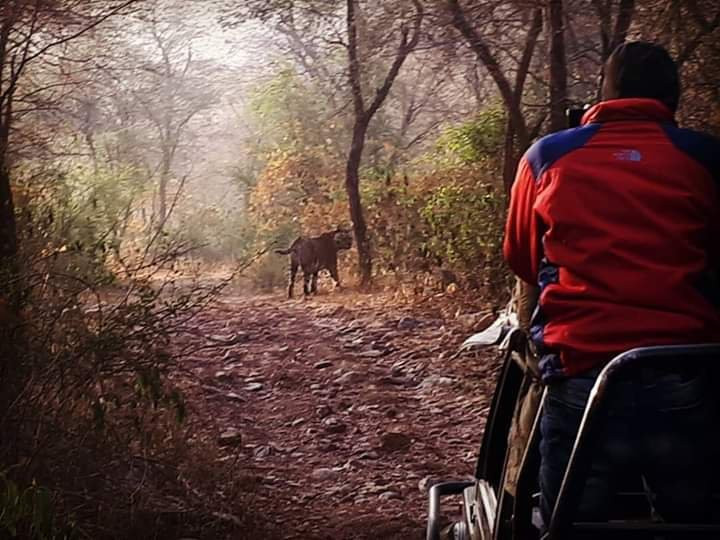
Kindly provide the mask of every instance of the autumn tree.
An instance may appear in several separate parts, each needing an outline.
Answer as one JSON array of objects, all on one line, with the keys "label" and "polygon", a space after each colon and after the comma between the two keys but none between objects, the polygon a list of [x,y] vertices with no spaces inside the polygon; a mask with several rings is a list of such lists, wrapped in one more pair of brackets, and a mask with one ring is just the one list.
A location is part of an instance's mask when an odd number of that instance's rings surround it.
[{"label": "autumn tree", "polygon": [[[34,111],[24,109],[22,104],[27,102],[30,96],[43,92],[43,84],[29,79],[28,73],[58,48],[84,36],[99,25],[132,5],[137,0],[67,0],[58,2],[18,0],[6,0],[0,6],[0,266],[6,271],[15,266],[14,258],[18,250],[16,224],[10,168],[13,158],[14,144],[13,133],[20,118]],[[7,294],[9,281],[5,277],[0,284],[0,294]]]},{"label": "autumn tree", "polygon": [[170,9],[162,2],[155,2],[150,13],[138,24],[145,47],[140,63],[142,75],[127,84],[140,109],[141,113],[149,123],[156,143],[157,157],[146,154],[151,163],[147,170],[150,177],[157,179],[157,203],[153,221],[157,229],[163,229],[168,217],[168,188],[179,151],[188,138],[188,132],[192,120],[211,107],[216,102],[216,95],[212,83],[211,66],[195,57],[193,45],[198,33],[186,23],[187,13],[177,9]]},{"label": "autumn tree", "polygon": [[[463,37],[480,62],[489,73],[496,87],[508,115],[504,156],[503,180],[507,190],[512,183],[518,154],[524,151],[538,134],[545,118],[544,114],[536,115],[534,120],[530,120],[522,101],[531,66],[543,25],[543,8],[525,4],[517,5],[510,3],[485,4],[476,8],[465,6],[458,0],[447,0],[446,7],[451,23]],[[509,39],[522,44],[517,55],[512,55],[506,60],[501,51],[507,50],[503,44]],[[494,21],[494,10],[500,10],[503,14],[501,24]],[[507,60],[513,65],[510,71],[504,67]],[[508,27],[508,21],[512,21],[512,27]],[[498,30],[498,26],[502,27],[502,31]]]},{"label": "autumn tree", "polygon": [[346,168],[346,187],[359,257],[359,267],[362,286],[369,284],[372,274],[372,260],[367,235],[367,226],[363,213],[359,190],[359,170],[368,127],[372,119],[385,100],[405,60],[419,42],[423,11],[421,3],[417,0],[413,2],[414,12],[410,18],[410,25],[401,19],[399,26],[400,39],[391,64],[381,85],[375,91],[371,100],[366,101],[363,88],[364,84],[363,78],[362,61],[358,29],[359,23],[358,4],[356,0],[347,0],[347,36],[348,68],[354,115],[351,145],[348,154]]},{"label": "autumn tree", "polygon": [[616,5],[610,0],[592,0],[591,2],[598,19],[600,32],[600,59],[603,64],[610,54],[617,46],[625,41],[629,29],[635,12],[635,0],[622,0]]},{"label": "autumn tree", "polygon": [[630,31],[633,37],[638,36],[661,43],[670,50],[680,69],[682,94],[678,118],[684,124],[720,135],[720,5],[710,0],[688,0],[683,2],[651,2],[639,4],[636,8],[638,14]]},{"label": "autumn tree", "polygon": [[[356,0],[348,0],[342,9],[336,4],[331,5],[319,0],[309,0],[295,5],[286,5],[281,2],[249,2],[245,7],[230,11],[241,18],[258,18],[266,22],[274,22],[280,33],[286,36],[290,50],[294,52],[298,62],[309,74],[335,82],[329,86],[329,103],[342,106],[343,96],[351,102],[351,113],[347,126],[350,137],[345,156],[345,186],[351,220],[353,224],[359,258],[358,265],[361,283],[368,285],[372,275],[372,259],[367,227],[360,194],[360,170],[372,122],[386,102],[404,64],[419,42],[424,9],[420,1],[416,0],[381,6]],[[319,54],[318,29],[327,35],[320,38],[329,53]],[[326,58],[336,58],[339,50],[345,57],[344,64],[334,64]],[[405,122],[413,120],[412,106]],[[338,66],[343,79],[337,80]],[[305,29],[304,34],[297,30],[301,27]]]},{"label": "autumn tree", "polygon": [[568,104],[567,87],[567,62],[565,48],[565,24],[563,0],[549,0],[547,7],[550,37],[550,53],[549,74],[550,84],[549,99],[550,103],[549,128],[551,132],[562,130],[566,127],[565,112]]}]

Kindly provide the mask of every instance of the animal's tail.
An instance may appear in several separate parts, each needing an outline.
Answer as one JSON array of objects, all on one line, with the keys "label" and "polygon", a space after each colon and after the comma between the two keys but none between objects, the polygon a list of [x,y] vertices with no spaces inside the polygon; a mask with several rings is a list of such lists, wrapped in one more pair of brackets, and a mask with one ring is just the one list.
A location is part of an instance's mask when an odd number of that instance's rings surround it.
[{"label": "animal's tail", "polygon": [[302,239],[303,238],[299,237],[297,239],[293,241],[289,248],[285,249],[275,249],[274,252],[281,255],[288,255],[294,252],[301,241]]}]

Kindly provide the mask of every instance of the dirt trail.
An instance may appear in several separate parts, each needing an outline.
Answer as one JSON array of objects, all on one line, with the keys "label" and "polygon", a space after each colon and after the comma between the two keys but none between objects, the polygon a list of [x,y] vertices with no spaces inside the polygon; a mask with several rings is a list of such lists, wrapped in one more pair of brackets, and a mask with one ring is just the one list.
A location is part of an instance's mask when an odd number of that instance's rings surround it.
[{"label": "dirt trail", "polygon": [[449,323],[430,311],[389,309],[383,297],[329,293],[312,300],[284,300],[280,296],[228,297],[193,321],[198,340],[227,344],[189,361],[188,398],[206,423],[207,432],[223,444],[229,459],[240,453],[238,466],[258,480],[255,504],[279,537],[297,539],[422,538],[426,505],[426,485],[437,478],[462,478],[472,472],[495,378],[495,364],[491,356],[448,359],[471,328],[459,318]]}]

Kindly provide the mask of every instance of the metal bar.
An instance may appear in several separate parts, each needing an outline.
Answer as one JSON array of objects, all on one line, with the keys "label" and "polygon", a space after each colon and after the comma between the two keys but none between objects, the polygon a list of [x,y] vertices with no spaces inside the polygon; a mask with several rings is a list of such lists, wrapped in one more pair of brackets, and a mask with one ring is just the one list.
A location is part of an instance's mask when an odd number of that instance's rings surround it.
[{"label": "metal bar", "polygon": [[515,518],[513,526],[514,532],[514,538],[521,538],[530,537],[534,529],[532,522],[532,487],[537,481],[539,466],[540,420],[548,389],[544,388],[542,394],[540,402],[526,446],[520,466],[520,471],[517,483],[513,514]]},{"label": "metal bar", "polygon": [[[606,412],[605,399],[611,381],[621,372],[632,367],[641,367],[652,362],[656,367],[658,360],[676,358],[692,359],[702,362],[712,361],[716,363],[720,357],[720,344],[697,344],[691,345],[664,346],[637,348],[618,355],[601,371],[590,394],[558,496],[547,535],[548,539],[565,539],[573,526],[572,521],[577,509],[591,462],[593,444],[597,429]],[[687,360],[682,366],[687,367]]]},{"label": "metal bar", "polygon": [[428,521],[426,535],[427,540],[440,540],[440,497],[447,495],[458,495],[463,493],[464,489],[475,484],[471,481],[458,481],[456,482],[446,482],[434,485],[429,490],[428,494],[429,500]]},{"label": "metal bar", "polygon": [[482,512],[483,528],[489,531],[491,531],[494,526],[497,508],[497,500],[496,495],[489,484],[483,480],[478,481],[477,489],[479,492],[479,497],[482,503],[482,507],[478,512]]},{"label": "metal bar", "polygon": [[497,492],[501,489],[501,482],[507,450],[508,437],[518,395],[522,385],[525,374],[522,368],[512,357],[512,349],[508,349],[504,357],[503,368],[498,381],[486,423],[475,472],[475,478],[485,478]]},{"label": "metal bar", "polygon": [[[463,518],[469,538],[473,538],[473,530],[477,529],[476,521],[481,518],[477,517],[482,510],[482,508],[478,508],[476,492],[476,484],[473,485],[466,488],[463,492]],[[475,535],[476,539],[478,535],[477,530]]]}]

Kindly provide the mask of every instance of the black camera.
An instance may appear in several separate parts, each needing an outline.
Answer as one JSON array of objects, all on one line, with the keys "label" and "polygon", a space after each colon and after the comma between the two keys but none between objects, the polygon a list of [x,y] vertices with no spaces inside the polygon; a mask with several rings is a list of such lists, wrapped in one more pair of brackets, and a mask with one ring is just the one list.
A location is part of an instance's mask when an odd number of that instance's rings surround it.
[{"label": "black camera", "polygon": [[577,106],[566,109],[566,113],[567,127],[572,128],[580,126],[581,121],[584,114],[590,107],[589,105],[583,105],[581,106]]}]

